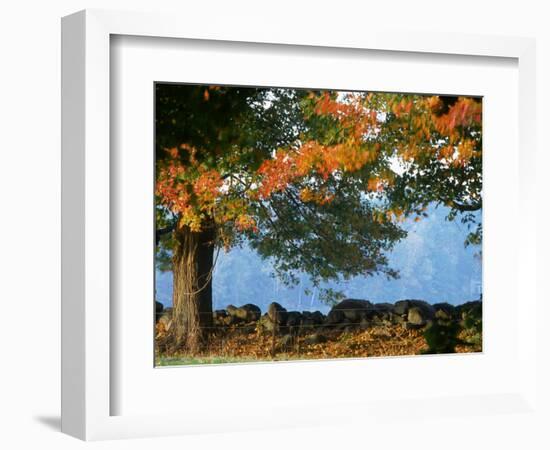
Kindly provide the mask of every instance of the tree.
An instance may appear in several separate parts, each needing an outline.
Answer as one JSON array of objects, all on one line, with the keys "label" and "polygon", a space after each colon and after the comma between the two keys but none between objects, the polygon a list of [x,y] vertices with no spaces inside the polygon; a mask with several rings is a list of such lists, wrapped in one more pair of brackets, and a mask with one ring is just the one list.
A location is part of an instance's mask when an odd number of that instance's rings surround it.
[{"label": "tree", "polygon": [[405,235],[398,222],[411,214],[421,217],[427,205],[434,201],[451,205],[452,211],[481,205],[481,164],[480,104],[473,99],[459,98],[451,102],[444,98],[365,93],[344,93],[300,90],[163,85],[157,86],[156,118],[157,150],[157,241],[170,239],[173,251],[174,293],[173,297],[175,344],[193,351],[199,348],[211,323],[212,299],[211,280],[216,248],[228,249],[246,240],[263,256],[274,258],[277,275],[291,283],[296,270],[307,272],[314,282],[382,272],[391,278],[398,275],[387,263],[386,253]]},{"label": "tree", "polygon": [[157,218],[157,243],[164,241],[173,251],[172,263],[174,278],[173,312],[176,345],[184,345],[191,349],[197,349],[203,337],[203,331],[211,325],[212,303],[211,279],[215,248],[236,246],[246,232],[256,228],[248,208],[247,173],[254,173],[264,159],[269,158],[273,149],[294,142],[301,130],[301,117],[299,113],[299,93],[289,90],[165,85],[156,86]]},{"label": "tree", "polygon": [[444,204],[450,208],[449,221],[460,215],[462,221],[473,225],[473,231],[467,237],[466,244],[480,244],[482,229],[475,212],[482,209],[482,107],[480,98],[448,96],[431,96],[373,93],[349,93],[343,99],[324,93],[316,102],[316,113],[337,118],[351,144],[358,140],[367,139],[377,142],[377,172],[371,172],[370,184],[384,193],[383,197],[397,216],[415,215],[420,219],[429,203]]}]

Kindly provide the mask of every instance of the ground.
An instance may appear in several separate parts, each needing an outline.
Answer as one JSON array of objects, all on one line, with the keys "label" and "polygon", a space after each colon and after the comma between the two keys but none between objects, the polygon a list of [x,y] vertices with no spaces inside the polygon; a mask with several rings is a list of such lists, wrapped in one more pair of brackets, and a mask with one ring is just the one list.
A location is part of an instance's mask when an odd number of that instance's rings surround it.
[{"label": "ground", "polygon": [[[429,350],[422,329],[407,329],[399,324],[371,326],[366,329],[332,328],[324,327],[322,331],[293,334],[280,334],[267,333],[250,326],[238,326],[217,330],[212,333],[205,349],[192,355],[181,352],[167,352],[163,345],[166,333],[162,324],[157,324],[156,365],[164,366],[171,365],[210,364],[292,360],[303,360],[345,358],[356,358],[390,356],[419,355]],[[474,345],[456,345],[456,353],[481,352],[480,338],[474,339],[463,330],[458,337]]]}]

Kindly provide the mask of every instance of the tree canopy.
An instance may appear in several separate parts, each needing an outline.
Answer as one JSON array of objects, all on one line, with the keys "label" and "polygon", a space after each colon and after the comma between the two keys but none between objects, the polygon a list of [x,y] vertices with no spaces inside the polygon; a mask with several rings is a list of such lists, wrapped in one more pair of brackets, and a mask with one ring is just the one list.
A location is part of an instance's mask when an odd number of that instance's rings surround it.
[{"label": "tree canopy", "polygon": [[246,239],[262,256],[272,258],[278,275],[290,283],[296,270],[308,273],[314,282],[383,272],[391,278],[398,275],[388,264],[386,255],[405,234],[399,224],[408,216],[420,221],[430,203],[443,204],[450,208],[449,218],[471,223],[473,228],[466,242],[476,244],[481,241],[481,226],[473,212],[482,207],[482,177],[481,100],[474,98],[364,92],[347,92],[289,89],[157,84],[156,91],[157,230],[186,226],[196,233],[208,228],[215,228],[215,245],[228,249]]}]

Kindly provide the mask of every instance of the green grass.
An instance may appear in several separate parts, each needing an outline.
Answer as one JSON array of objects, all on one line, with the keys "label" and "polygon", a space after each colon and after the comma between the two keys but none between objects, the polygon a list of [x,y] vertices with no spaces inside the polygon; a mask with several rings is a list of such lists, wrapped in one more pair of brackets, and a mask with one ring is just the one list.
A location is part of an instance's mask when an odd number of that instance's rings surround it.
[{"label": "green grass", "polygon": [[239,363],[259,361],[255,358],[237,357],[223,357],[213,356],[211,357],[161,357],[156,359],[155,366],[170,366],[191,365],[214,364]]},{"label": "green grass", "polygon": [[326,359],[319,357],[308,357],[304,355],[295,355],[283,353],[279,353],[273,358],[236,357],[223,357],[219,356],[199,357],[157,357],[155,361],[155,366],[172,366],[193,365],[216,364],[239,363],[262,362],[285,361],[295,360]]}]

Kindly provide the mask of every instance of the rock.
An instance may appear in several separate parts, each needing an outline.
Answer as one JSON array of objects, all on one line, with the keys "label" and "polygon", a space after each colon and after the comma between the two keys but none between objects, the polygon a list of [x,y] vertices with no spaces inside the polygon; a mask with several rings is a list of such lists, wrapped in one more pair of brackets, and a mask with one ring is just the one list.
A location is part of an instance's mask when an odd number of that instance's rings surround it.
[{"label": "rock", "polygon": [[462,324],[464,328],[476,330],[477,332],[481,332],[482,328],[482,301],[471,301],[458,306],[456,308],[459,315],[462,320]]},{"label": "rock", "polygon": [[406,315],[404,318],[404,316],[393,313],[391,321],[394,324],[401,324],[405,322],[406,322]]},{"label": "rock", "polygon": [[325,321],[326,317],[319,311],[314,311],[311,316],[312,320],[317,324],[321,324]]},{"label": "rock", "polygon": [[389,314],[393,313],[393,309],[394,305],[390,303],[374,303],[372,309],[373,307],[373,311],[377,314]]},{"label": "rock", "polygon": [[346,317],[343,311],[335,309],[332,309],[329,313],[326,318],[326,323],[331,325],[341,323],[346,319]]},{"label": "rock", "polygon": [[213,322],[215,325],[222,326],[225,324],[224,319],[229,316],[228,315],[226,310],[222,309],[223,310],[216,310],[214,311],[212,316]]},{"label": "rock", "polygon": [[304,311],[303,313],[302,311],[302,325],[309,328],[316,324],[313,318],[312,312],[308,311]]},{"label": "rock", "polygon": [[482,312],[482,302],[478,300],[474,301],[470,301],[460,305],[456,306],[456,311],[460,317],[464,317],[464,312],[468,315],[472,315],[481,318]]},{"label": "rock", "polygon": [[408,313],[409,305],[409,304],[407,300],[399,300],[401,301],[397,301],[394,305],[393,312],[398,315],[402,316]]},{"label": "rock", "polygon": [[392,320],[394,315],[393,312],[393,305],[389,303],[377,303],[372,306],[370,313],[367,318],[375,322],[382,323],[388,322]]},{"label": "rock", "polygon": [[231,304],[226,307],[226,310],[229,316],[236,317],[236,312],[238,308],[235,306]]},{"label": "rock", "polygon": [[235,323],[236,323],[236,319],[234,316],[228,315],[221,320],[221,323],[225,326],[229,326]]},{"label": "rock", "polygon": [[253,304],[247,304],[242,307],[246,307],[247,310],[249,314],[249,318],[254,321],[258,321],[261,316],[261,309],[257,306]]},{"label": "rock", "polygon": [[448,321],[453,319],[457,316],[456,309],[454,306],[448,303],[438,303],[433,305],[435,312],[435,318],[439,320]]},{"label": "rock", "polygon": [[317,328],[325,322],[325,316],[319,311],[312,312],[304,311],[302,314],[302,321],[301,325],[305,330],[309,332]]},{"label": "rock", "polygon": [[344,318],[340,323],[332,325],[332,329],[340,330],[341,331],[345,331],[349,328],[352,323],[350,320],[345,317]]},{"label": "rock", "polygon": [[273,302],[269,305],[267,313],[272,322],[279,325],[285,325],[287,318],[287,313],[286,309],[276,302]]},{"label": "rock", "polygon": [[310,335],[305,338],[304,343],[308,345],[313,345],[327,342],[327,339],[324,335],[315,333],[315,334]]},{"label": "rock", "polygon": [[241,321],[247,321],[247,318],[248,314],[246,310],[241,308],[240,306],[233,311],[233,316]]},{"label": "rock", "polygon": [[404,316],[408,315],[409,309],[415,307],[420,309],[423,317],[427,320],[432,320],[435,316],[435,311],[432,305],[422,300],[400,300],[394,304],[393,308],[393,312],[398,315]]},{"label": "rock", "polygon": [[215,310],[213,313],[213,319],[216,320],[222,319],[228,316],[228,314],[226,310],[222,309],[220,310]]},{"label": "rock", "polygon": [[157,320],[159,319],[164,309],[164,305],[161,302],[155,301],[155,313]]},{"label": "rock", "polygon": [[366,300],[346,299],[334,306],[328,314],[327,319],[329,323],[341,323],[343,318],[346,318],[352,322],[359,322],[363,318],[368,317],[369,313],[372,313],[373,308],[373,304]]},{"label": "rock", "polygon": [[243,321],[251,322],[252,321],[258,321],[261,316],[261,311],[259,307],[253,304],[246,304],[242,306],[235,309],[233,315],[239,319]]},{"label": "rock", "polygon": [[421,326],[425,325],[428,319],[425,317],[421,308],[414,306],[416,307],[412,307],[408,310],[408,314],[407,318],[408,322],[409,323],[416,326]]},{"label": "rock", "polygon": [[302,319],[302,315],[300,312],[296,311],[291,311],[287,313],[286,324],[286,326],[291,327],[297,327],[301,325]]},{"label": "rock", "polygon": [[242,322],[246,322],[257,321],[261,316],[261,311],[259,307],[255,305],[251,304],[246,304],[239,307],[232,305],[228,305],[226,308],[227,314],[233,318],[233,323]]},{"label": "rock", "polygon": [[379,302],[381,303],[377,303],[373,304],[374,309],[377,311],[386,311],[390,312],[392,311],[394,306],[392,303],[386,302]]},{"label": "rock", "polygon": [[275,328],[275,324],[271,320],[268,315],[269,314],[264,314],[259,320],[257,323],[258,328],[260,332],[267,333],[272,333]]}]

